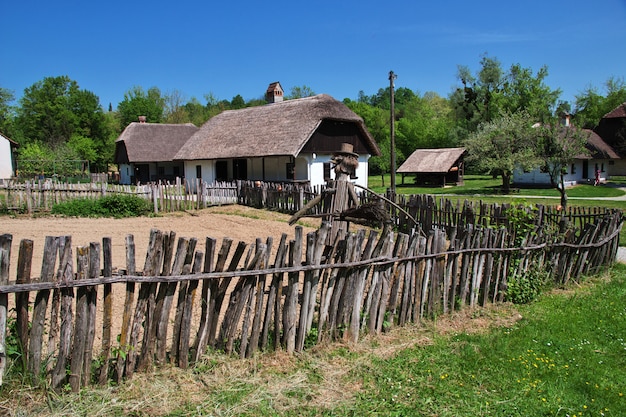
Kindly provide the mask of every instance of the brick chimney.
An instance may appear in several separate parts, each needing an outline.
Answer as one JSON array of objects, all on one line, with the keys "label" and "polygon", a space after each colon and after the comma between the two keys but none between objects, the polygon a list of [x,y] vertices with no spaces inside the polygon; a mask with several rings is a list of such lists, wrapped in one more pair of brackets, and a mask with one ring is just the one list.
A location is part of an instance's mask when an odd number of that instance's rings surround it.
[{"label": "brick chimney", "polygon": [[560,124],[565,127],[570,127],[571,116],[569,112],[564,111],[559,114],[560,118]]},{"label": "brick chimney", "polygon": [[284,98],[283,96],[284,92],[279,82],[270,83],[266,91],[266,99],[267,103],[273,103],[282,102]]},{"label": "brick chimney", "polygon": [[146,116],[138,116],[139,123],[146,123]]}]

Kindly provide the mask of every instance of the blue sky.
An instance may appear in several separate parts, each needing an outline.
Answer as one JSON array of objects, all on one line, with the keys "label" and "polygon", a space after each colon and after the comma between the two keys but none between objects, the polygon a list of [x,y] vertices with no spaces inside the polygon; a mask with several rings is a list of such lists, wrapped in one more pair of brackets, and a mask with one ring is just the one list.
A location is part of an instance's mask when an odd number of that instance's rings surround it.
[{"label": "blue sky", "polygon": [[625,78],[626,74],[626,0],[556,0],[512,2],[492,1],[326,1],[188,1],[79,1],[1,0],[0,9],[2,20],[2,40],[0,50],[0,87],[12,90],[18,99],[24,89],[48,76],[67,75],[85,89],[97,94],[105,110],[123,100],[125,92],[138,85],[145,89],[156,86],[165,94],[178,91],[186,101],[194,97],[204,104],[206,93],[228,101],[240,93],[245,100],[262,97],[269,82],[280,81],[287,94],[292,87],[306,85],[317,93],[326,93],[340,100],[347,98],[356,99],[360,90],[369,96],[389,85],[388,75],[391,70],[397,74],[396,87],[405,87],[422,94],[431,90],[445,97],[459,84],[457,76],[458,65],[468,66],[474,74],[483,55],[497,58],[505,69],[517,63],[536,72],[544,65],[548,67],[547,85],[563,90],[561,99],[573,102],[575,96],[592,85],[604,94],[604,85],[609,77]]}]

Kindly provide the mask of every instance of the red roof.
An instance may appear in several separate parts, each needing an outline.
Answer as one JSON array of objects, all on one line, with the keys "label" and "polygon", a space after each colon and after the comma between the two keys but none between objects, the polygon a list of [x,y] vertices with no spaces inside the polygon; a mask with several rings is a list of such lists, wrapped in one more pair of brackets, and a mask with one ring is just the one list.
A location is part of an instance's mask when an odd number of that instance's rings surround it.
[{"label": "red roof", "polygon": [[626,118],[626,102],[620,105],[614,109],[610,112],[606,114],[603,118]]}]

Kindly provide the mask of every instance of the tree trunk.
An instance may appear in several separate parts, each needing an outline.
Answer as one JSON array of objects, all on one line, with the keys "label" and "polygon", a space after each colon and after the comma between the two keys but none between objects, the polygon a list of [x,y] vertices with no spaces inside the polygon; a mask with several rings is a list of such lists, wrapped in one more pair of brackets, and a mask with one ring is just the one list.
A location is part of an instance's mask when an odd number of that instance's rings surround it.
[{"label": "tree trunk", "polygon": [[502,176],[502,192],[506,194],[510,193],[510,186],[511,174],[503,171],[501,174]]},{"label": "tree trunk", "polygon": [[564,183],[564,177],[562,173],[560,176],[560,186],[559,190],[560,194],[560,204],[562,208],[562,210],[565,210],[567,206],[567,197],[565,188]]}]

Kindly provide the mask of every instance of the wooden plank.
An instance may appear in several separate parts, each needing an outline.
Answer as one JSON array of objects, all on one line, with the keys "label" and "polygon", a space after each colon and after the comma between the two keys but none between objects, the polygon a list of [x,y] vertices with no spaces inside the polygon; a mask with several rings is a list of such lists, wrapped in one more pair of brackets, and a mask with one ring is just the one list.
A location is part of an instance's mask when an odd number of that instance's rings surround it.
[{"label": "wooden plank", "polygon": [[[130,331],[125,373],[128,379],[132,378],[137,364],[137,358],[139,350],[139,338],[143,326],[144,337],[148,338],[148,334],[153,320],[151,309],[153,309],[154,297],[154,288],[152,283],[143,283],[140,287],[137,301]],[[150,237],[143,274],[150,275],[158,247],[162,247],[162,242],[163,236],[161,232],[153,228],[150,233]],[[147,363],[152,361],[152,358],[147,359],[147,354],[150,349],[146,344],[144,340],[141,353]],[[149,299],[152,298],[152,303]]]},{"label": "wooden plank", "polygon": [[[70,356],[72,333],[72,324],[73,318],[72,307],[74,300],[74,292],[73,288],[63,288],[60,292],[60,315],[61,323],[59,335],[59,345],[57,359],[56,363],[52,372],[52,380],[51,384],[54,389],[60,389],[67,379],[66,366]],[[71,243],[71,236],[61,236],[59,243],[59,250],[60,254],[59,269],[57,272],[57,280],[61,282],[74,280],[73,265]],[[49,351],[52,347],[53,346],[49,346]]]},{"label": "wooden plank", "polygon": [[[24,370],[28,369],[29,315],[29,292],[15,293],[16,317],[16,325],[17,337],[20,343],[22,367]],[[33,241],[28,239],[21,239],[18,257],[18,262],[16,284],[28,284],[31,280],[31,273],[33,250]],[[2,375],[0,371],[0,380]]]},{"label": "wooden plank", "polygon": [[[178,290],[178,294],[177,305],[174,318],[174,323],[172,333],[171,361],[174,363],[178,361],[181,332],[181,328],[188,288],[191,283],[187,280],[180,283]],[[192,237],[189,241],[189,245],[184,260],[183,275],[187,275],[191,272],[197,239]]]},{"label": "wooden plank", "polygon": [[[284,284],[284,273],[274,273],[270,284],[265,312],[265,317],[263,321],[263,328],[261,338],[261,343],[260,348],[264,351],[267,347],[271,325],[273,322],[273,335],[274,333],[273,346],[276,350],[280,345],[281,320],[282,308],[282,288]],[[282,268],[285,264],[287,249],[287,245],[286,241],[287,237],[287,233],[282,233],[280,241],[275,258],[274,265],[275,268]]]},{"label": "wooden plank", "polygon": [[[102,343],[102,351],[100,356],[102,365],[99,372],[98,381],[99,385],[104,385],[108,379],[109,363],[111,355],[112,337],[111,339],[112,329],[113,297],[112,284],[105,284],[103,292],[103,320]],[[112,241],[110,237],[103,237],[103,276],[108,277],[112,276]]]},{"label": "wooden plank", "polygon": [[[78,392],[81,386],[83,365],[88,328],[88,304],[87,300],[88,296],[86,287],[77,288],[76,305],[75,324],[71,354],[70,369],[69,382],[72,392]],[[79,280],[87,279],[89,271],[89,246],[82,246],[77,248],[77,270],[76,279]]]},{"label": "wooden plank", "polygon": [[[131,331],[132,307],[134,303],[135,285],[133,282],[128,282],[126,285],[125,297],[118,352],[116,360],[116,370],[115,377],[116,381],[121,382],[123,378],[126,365],[126,359],[129,351],[130,335]],[[126,236],[126,273],[132,275],[136,275],[136,268],[134,236],[132,234]]]},{"label": "wooden plank", "polygon": [[[193,347],[192,361],[197,362],[204,353],[208,344],[211,315],[214,313],[209,307],[214,298],[217,287],[217,280],[204,279],[202,283],[201,298],[200,302],[201,306],[201,310],[200,321]],[[216,239],[207,237],[205,241],[205,247],[206,255],[204,261],[203,272],[208,273],[213,272],[213,265],[215,257]]]},{"label": "wooden plank", "polygon": [[[293,354],[295,350],[296,339],[297,317],[297,307],[299,288],[299,272],[293,272],[288,274],[288,286],[285,301],[285,305],[283,319],[283,344],[288,354]],[[302,249],[302,244],[303,230],[301,226],[296,226],[294,230],[294,240],[290,242],[289,249],[289,266],[296,268],[301,265]]]},{"label": "wooden plank", "polygon": [[[171,313],[171,309],[178,282],[162,282],[159,286],[154,312],[155,319],[152,338],[155,338],[156,346],[156,359],[157,363],[162,364],[166,362],[167,350],[167,332],[169,325],[169,318]],[[171,274],[181,275],[185,273],[185,264],[190,244],[190,238],[181,237],[178,240],[176,252],[173,265],[171,269]]]},{"label": "wooden plank", "polygon": [[[42,290],[36,293],[33,309],[33,315],[31,327],[29,348],[28,355],[28,368],[29,372],[37,380],[41,373],[42,350],[43,342],[43,336],[45,329],[45,318],[50,294],[50,290]],[[40,280],[46,282],[53,280],[57,254],[59,247],[59,240],[57,237],[47,236],[45,240]]]},{"label": "wooden plank", "polygon": [[[6,345],[6,339],[8,312],[8,294],[0,294],[0,387],[2,384],[5,371],[7,366]],[[5,285],[9,282],[10,259],[12,241],[13,237],[9,234],[2,234],[0,237],[0,285]]]},{"label": "wooden plank", "polygon": [[[185,297],[184,308],[181,323],[179,340],[178,359],[178,366],[183,369],[187,368],[189,364],[190,352],[190,341],[192,314],[194,306],[194,302],[199,280],[190,280]],[[196,250],[192,270],[192,274],[198,273],[202,268],[204,253]]]},{"label": "wooden plank", "polygon": [[[246,357],[252,357],[259,345],[259,341],[263,324],[263,309],[266,281],[267,279],[266,274],[260,274],[257,278],[257,285],[255,299],[254,314],[250,339],[250,341],[246,350]],[[265,258],[259,266],[260,269],[266,269],[269,265],[269,258],[273,244],[273,237],[267,237],[265,245]]]}]

